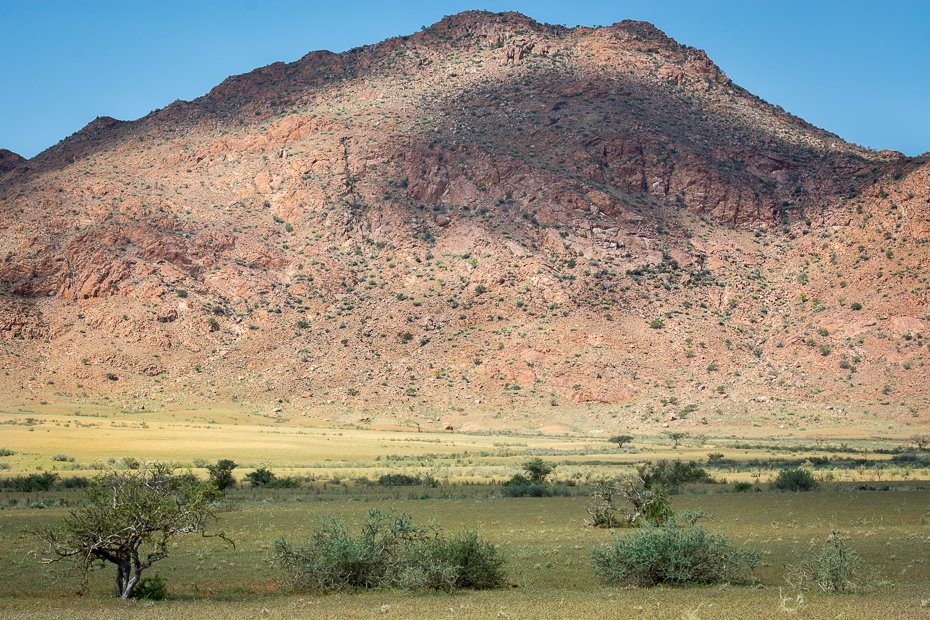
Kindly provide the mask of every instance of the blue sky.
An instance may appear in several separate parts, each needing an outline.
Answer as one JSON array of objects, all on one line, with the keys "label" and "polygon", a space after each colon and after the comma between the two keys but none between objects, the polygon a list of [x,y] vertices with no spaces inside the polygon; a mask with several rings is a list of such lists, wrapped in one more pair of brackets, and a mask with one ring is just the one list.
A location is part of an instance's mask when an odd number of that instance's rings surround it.
[{"label": "blue sky", "polygon": [[764,99],[846,139],[875,149],[888,148],[913,156],[930,150],[930,2],[899,0],[891,2],[762,0],[717,1],[615,0],[608,2],[525,0],[465,2],[436,0],[399,2],[362,0],[316,1],[199,0],[45,1],[0,0],[0,145],[30,158],[102,115],[134,120],[177,99],[195,99],[226,78],[279,60],[290,62],[317,48],[340,51],[418,30],[450,14],[469,9],[518,10],[541,22],[575,25],[608,25],[626,18],[649,21],[681,43],[701,48],[736,82]]}]

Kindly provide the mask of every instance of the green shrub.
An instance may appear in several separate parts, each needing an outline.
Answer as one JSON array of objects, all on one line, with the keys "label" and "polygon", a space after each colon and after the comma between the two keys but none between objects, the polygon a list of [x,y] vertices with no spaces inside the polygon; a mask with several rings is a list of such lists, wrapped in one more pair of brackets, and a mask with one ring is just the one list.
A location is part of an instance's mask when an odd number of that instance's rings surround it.
[{"label": "green shrub", "polygon": [[540,458],[538,457],[530,461],[524,463],[523,467],[529,476],[531,482],[540,484],[544,484],[548,475],[557,467],[546,463]]},{"label": "green shrub", "polygon": [[210,484],[219,492],[224,493],[229,488],[236,484],[236,480],[231,471],[238,466],[234,461],[227,459],[221,459],[214,465],[207,464],[206,468],[208,471]]},{"label": "green shrub", "polygon": [[789,585],[798,589],[837,593],[856,591],[869,584],[872,580],[858,556],[847,548],[838,532],[833,531],[831,537],[825,545],[819,549],[812,549],[798,564],[787,566],[785,578]]},{"label": "green shrub", "polygon": [[422,480],[420,477],[403,474],[392,473],[380,476],[377,483],[382,486],[414,486],[422,484]]},{"label": "green shrub", "polygon": [[501,492],[504,497],[518,498],[523,497],[547,497],[560,496],[564,497],[570,495],[569,490],[561,486],[551,486],[543,484],[532,483],[528,481],[522,482],[512,480],[504,485]]},{"label": "green shrub", "polygon": [[15,452],[6,448],[0,448],[0,456],[10,456],[15,455]]},{"label": "green shrub", "polygon": [[678,461],[671,462],[663,459],[653,463],[648,463],[642,468],[640,473],[646,486],[650,488],[664,487],[670,489],[676,489],[686,484],[710,481],[710,477],[704,469],[699,467],[695,460],[685,463]]},{"label": "green shrub", "polygon": [[151,577],[142,578],[135,590],[134,597],[138,599],[159,600],[163,600],[168,597],[167,582],[157,573]]},{"label": "green shrub", "polygon": [[819,486],[812,473],[803,469],[784,469],[779,472],[778,476],[772,483],[774,487],[781,490],[797,492],[816,490]]},{"label": "green shrub", "polygon": [[265,468],[258,468],[253,472],[246,474],[245,479],[249,481],[253,487],[266,487],[271,485],[276,478],[275,474]]},{"label": "green shrub", "polygon": [[384,513],[372,508],[358,535],[351,533],[342,521],[329,517],[303,547],[295,547],[280,539],[274,541],[274,562],[287,573],[289,585],[297,590],[316,591],[337,591],[345,589],[367,589],[383,587],[399,587],[412,590],[438,590],[449,591],[459,588],[496,588],[504,583],[503,560],[494,546],[479,539],[476,533],[466,532],[445,540],[437,526],[415,525],[408,514]]},{"label": "green shrub", "polygon": [[734,492],[739,493],[748,492],[752,490],[752,484],[747,482],[737,482],[734,486]]},{"label": "green shrub", "polygon": [[59,478],[57,474],[49,472],[44,472],[41,474],[31,474],[23,476],[17,476],[10,478],[0,479],[0,488],[9,489],[19,492],[47,492],[51,487]]},{"label": "green shrub", "polygon": [[586,525],[606,528],[623,527],[637,527],[647,521],[655,525],[661,525],[670,515],[668,489],[664,486],[650,487],[643,478],[642,473],[646,465],[639,467],[637,473],[615,478],[609,478],[596,481],[592,494],[592,502],[586,509],[592,519],[584,521]]},{"label": "green shrub", "polygon": [[71,477],[61,479],[61,486],[68,489],[82,489],[89,486],[90,482],[88,478],[81,476],[69,476]]},{"label": "green shrub", "polygon": [[52,460],[58,462],[75,462],[75,458],[62,453],[59,453],[52,456]]},{"label": "green shrub", "polygon": [[[743,582],[749,580],[750,573],[761,561],[761,552],[754,550],[745,550],[735,547],[726,536],[711,534],[694,522],[705,515],[699,510],[693,513],[685,512],[677,517],[673,516],[660,526],[646,524],[642,529],[615,537],[614,541],[593,551],[592,558],[596,573],[610,584],[650,587],[659,584],[679,585],[692,583]],[[687,523],[679,523],[679,518]]]},{"label": "green shrub", "polygon": [[494,544],[480,539],[475,531],[466,531],[455,534],[449,538],[435,537],[427,544],[415,548],[407,556],[408,568],[398,581],[400,587],[413,590],[439,590],[450,591],[454,589],[491,589],[503,586],[505,581],[505,574],[503,570],[504,561]]}]

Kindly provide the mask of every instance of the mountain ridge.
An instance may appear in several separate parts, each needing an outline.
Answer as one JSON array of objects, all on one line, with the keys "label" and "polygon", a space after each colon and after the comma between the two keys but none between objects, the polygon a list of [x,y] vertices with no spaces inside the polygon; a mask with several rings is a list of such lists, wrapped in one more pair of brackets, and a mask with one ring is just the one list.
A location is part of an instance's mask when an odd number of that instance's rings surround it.
[{"label": "mountain ridge", "polygon": [[[520,15],[466,12],[413,34],[337,54],[313,51],[293,63],[276,63],[227,80],[193,102],[178,101],[135,122],[101,118],[0,179],[3,222],[0,324],[12,400],[66,402],[80,393],[131,409],[153,399],[168,407],[214,401],[295,418],[354,420],[359,410],[382,424],[427,423],[454,415],[469,428],[519,428],[585,432],[622,427],[761,424],[758,412],[796,408],[843,410],[877,424],[925,422],[925,387],[905,384],[899,404],[873,405],[889,378],[922,376],[926,306],[927,160],[860,148],[762,101],[731,82],[703,51],[680,45],[650,24],[626,20],[605,28],[547,26]],[[850,307],[852,293],[870,314],[865,320]],[[865,297],[878,286],[891,297]]]}]

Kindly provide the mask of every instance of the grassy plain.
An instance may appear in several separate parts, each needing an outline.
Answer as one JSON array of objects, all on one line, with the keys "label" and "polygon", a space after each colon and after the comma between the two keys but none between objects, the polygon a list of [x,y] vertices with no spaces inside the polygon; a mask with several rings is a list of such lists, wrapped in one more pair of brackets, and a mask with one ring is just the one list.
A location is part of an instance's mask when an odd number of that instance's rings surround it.
[{"label": "grassy plain", "polygon": [[[239,478],[252,467],[269,466],[279,475],[301,477],[299,489],[257,490],[241,487],[231,491],[232,507],[217,524],[237,543],[234,548],[217,539],[183,538],[172,547],[170,557],[152,568],[168,581],[171,598],[160,602],[121,602],[111,597],[114,570],[109,566],[93,574],[87,596],[75,598],[73,578],[57,582],[33,557],[37,544],[27,530],[60,519],[81,493],[74,490],[0,494],[0,616],[7,618],[224,618],[231,617],[604,618],[929,618],[930,580],[930,492],[916,489],[929,477],[921,453],[906,454],[880,438],[798,440],[720,437],[691,438],[675,451],[663,436],[637,437],[632,448],[617,449],[600,438],[525,436],[488,436],[377,431],[348,427],[291,426],[267,420],[250,421],[195,412],[151,413],[142,418],[100,412],[26,411],[0,412],[0,446],[15,453],[1,458],[0,478],[53,470],[63,477],[95,475],[99,468],[121,467],[123,457],[174,461],[204,474],[200,460],[234,459],[243,466],[235,472]],[[728,533],[737,544],[762,550],[765,558],[753,585],[676,588],[624,589],[602,586],[589,563],[592,548],[611,539],[615,532],[584,527],[587,481],[646,460],[676,458],[706,461],[713,452],[724,459],[707,468],[720,483],[692,486],[672,499],[674,510],[700,507],[716,516],[706,527]],[[499,546],[507,560],[510,587],[501,591],[432,595],[387,591],[305,597],[278,590],[269,544],[279,536],[303,541],[326,514],[360,520],[371,507],[400,509],[424,523],[434,520],[448,532],[470,527]],[[811,546],[823,543],[834,529],[849,537],[849,544],[876,573],[876,585],[862,593],[843,595],[804,593],[802,605],[783,579],[784,569]],[[558,465],[555,476],[571,496],[534,499],[500,499],[499,484],[535,455]],[[734,481],[760,481],[763,489],[781,465],[805,462],[816,469],[825,489],[817,493],[730,493]],[[386,488],[369,483],[390,472],[435,477],[434,485]],[[889,491],[847,491],[864,484]]]}]

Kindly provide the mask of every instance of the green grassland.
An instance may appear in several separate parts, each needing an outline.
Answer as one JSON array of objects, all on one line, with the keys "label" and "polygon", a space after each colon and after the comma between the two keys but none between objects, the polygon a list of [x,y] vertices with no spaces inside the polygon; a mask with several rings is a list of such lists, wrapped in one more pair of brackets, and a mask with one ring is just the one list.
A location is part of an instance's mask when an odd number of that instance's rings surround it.
[{"label": "green grassland", "polygon": [[[170,556],[148,571],[166,578],[169,600],[122,602],[112,597],[114,570],[110,565],[92,574],[87,595],[75,597],[76,578],[49,572],[34,556],[39,544],[28,531],[58,521],[80,497],[80,490],[57,488],[44,493],[0,491],[0,614],[4,618],[185,618],[268,617],[360,618],[383,617],[452,618],[777,618],[911,618],[930,617],[930,495],[924,451],[905,451],[901,443],[875,437],[804,440],[720,437],[687,437],[676,450],[664,436],[641,437],[619,450],[604,437],[488,436],[287,425],[267,420],[205,419],[201,413],[148,413],[142,418],[115,414],[7,410],[0,413],[0,447],[14,453],[1,458],[0,479],[52,471],[63,478],[94,475],[103,469],[125,467],[123,458],[173,461],[204,477],[203,461],[231,458],[240,464],[236,478],[259,466],[299,480],[298,488],[270,490],[237,485],[217,524],[236,544],[193,536],[174,541]],[[704,525],[713,532],[726,532],[737,546],[759,549],[764,555],[754,584],[642,589],[607,587],[597,579],[590,561],[592,550],[619,532],[584,527],[590,482],[602,475],[615,474],[641,462],[662,458],[699,461],[718,483],[690,485],[672,497],[672,509],[702,508],[715,517]],[[305,540],[324,516],[333,515],[351,521],[363,519],[370,507],[405,511],[421,523],[435,522],[448,533],[469,527],[498,546],[506,559],[509,587],[498,591],[433,594],[382,591],[301,596],[281,589],[270,551],[273,539]],[[784,569],[812,546],[822,545],[835,529],[848,538],[848,544],[875,573],[872,586],[856,594],[832,595],[805,591],[802,604],[784,579]],[[502,499],[499,486],[536,455],[557,466],[552,482],[564,488],[567,497]],[[812,467],[823,489],[815,493],[732,493],[734,481],[750,481],[765,489],[781,466]],[[373,483],[387,472],[423,477],[424,485],[390,488]],[[888,491],[855,491],[861,485]]]}]

